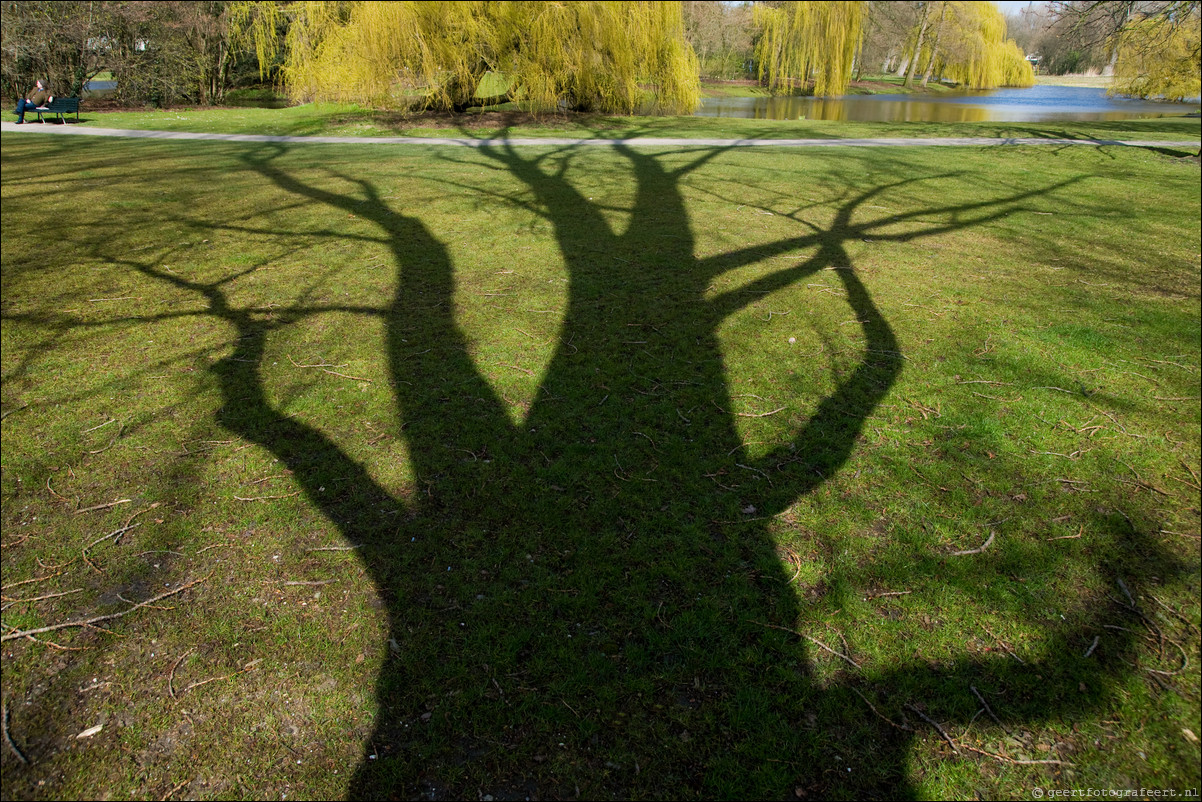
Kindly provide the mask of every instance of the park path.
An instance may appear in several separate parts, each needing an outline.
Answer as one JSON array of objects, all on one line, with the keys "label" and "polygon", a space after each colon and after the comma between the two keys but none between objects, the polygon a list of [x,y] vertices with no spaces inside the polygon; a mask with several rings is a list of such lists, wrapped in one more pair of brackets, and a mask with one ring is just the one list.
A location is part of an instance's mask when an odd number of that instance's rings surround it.
[{"label": "park path", "polygon": [[15,122],[1,122],[0,131],[11,132],[173,140],[197,140],[256,143],[333,144],[487,147],[503,146],[524,147],[532,146],[693,147],[899,147],[966,146],[970,147],[1044,145],[1064,146],[1081,145],[1196,149],[1198,144],[1188,140],[1126,140],[1023,137],[872,138],[832,139],[740,139],[643,137],[623,139],[544,137],[536,138],[394,137],[308,136],[212,133],[84,127],[69,125],[27,123],[19,128]]}]

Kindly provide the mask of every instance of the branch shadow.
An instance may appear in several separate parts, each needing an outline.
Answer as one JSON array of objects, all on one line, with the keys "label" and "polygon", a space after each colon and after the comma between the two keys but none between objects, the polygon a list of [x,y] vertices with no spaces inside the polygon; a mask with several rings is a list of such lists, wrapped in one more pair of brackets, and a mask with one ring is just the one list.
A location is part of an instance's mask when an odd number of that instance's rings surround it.
[{"label": "branch shadow", "polygon": [[[1132,635],[1115,635],[1110,660],[1086,662],[1061,657],[1061,648],[1114,612],[1104,604],[1083,606],[1048,628],[1048,647],[1038,663],[1020,666],[1007,656],[844,672],[822,682],[811,672],[812,646],[792,632],[804,610],[770,534],[770,520],[837,474],[851,456],[864,425],[904,370],[900,344],[848,251],[850,241],[904,242],[979,226],[1005,217],[1064,183],[974,202],[864,219],[874,197],[918,179],[884,183],[844,199],[829,225],[810,224],[799,210],[800,235],[700,259],[680,183],[725,151],[699,147],[682,166],[636,148],[615,148],[638,182],[628,228],[620,232],[568,177],[576,153],[568,147],[530,151],[491,143],[476,150],[529,190],[528,208],[549,223],[566,271],[568,292],[555,351],[521,422],[479,368],[455,311],[456,269],[448,250],[416,214],[385,201],[371,181],[340,175],[355,191],[339,193],[301,180],[277,164],[287,146],[265,146],[246,153],[243,163],[284,193],[364,218],[389,250],[396,273],[394,294],[379,306],[346,310],[380,319],[399,421],[417,479],[410,495],[393,494],[319,428],[283,414],[271,401],[262,367],[269,334],[332,307],[293,306],[269,319],[229,303],[223,281],[201,282],[135,261],[138,271],[204,298],[205,314],[232,327],[236,348],[211,368],[222,396],[218,423],[281,460],[309,500],[352,544],[387,608],[391,652],[376,683],[376,722],[348,792],[352,798],[581,797],[646,795],[646,788],[678,787],[681,795],[913,797],[907,766],[920,723],[900,712],[903,698],[943,722],[968,723],[978,710],[969,687],[1005,688],[1015,701],[999,712],[1006,722],[1031,722],[1095,707],[1122,671]],[[740,437],[719,326],[761,294],[791,286],[825,269],[836,275],[864,339],[858,362],[799,422],[790,438],[757,456]],[[1147,535],[1104,515],[1121,552],[1138,551],[1161,578],[1180,570]],[[743,267],[800,250],[808,254],[735,290],[713,291],[715,280]],[[948,579],[972,592],[972,572],[963,568]]]}]

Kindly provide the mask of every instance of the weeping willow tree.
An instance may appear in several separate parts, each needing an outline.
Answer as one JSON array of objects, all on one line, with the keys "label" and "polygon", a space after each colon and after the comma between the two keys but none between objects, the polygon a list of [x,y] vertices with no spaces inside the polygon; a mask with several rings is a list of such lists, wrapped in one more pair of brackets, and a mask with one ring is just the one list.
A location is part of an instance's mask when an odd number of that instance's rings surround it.
[{"label": "weeping willow tree", "polygon": [[862,36],[866,4],[862,2],[784,2],[775,7],[756,5],[754,18],[760,34],[755,53],[759,79],[772,93],[788,93],[799,87],[813,86],[814,95],[826,96],[844,93],[849,83]]},{"label": "weeping willow tree", "polygon": [[1185,19],[1146,18],[1129,23],[1116,35],[1116,60],[1112,93],[1146,98],[1161,97],[1170,101],[1179,101],[1198,96],[1202,90],[1202,22],[1196,10],[1191,10]]},{"label": "weeping willow tree", "polygon": [[[255,19],[260,62],[268,61],[280,43],[273,15],[288,14],[283,73],[286,90],[295,101],[325,100],[361,103],[377,107],[462,110],[470,106],[513,99],[536,111],[566,108],[630,114],[649,97],[662,112],[689,113],[699,104],[698,62],[685,38],[680,4],[663,2],[555,2],[461,0],[457,2],[304,2],[264,9],[265,4],[246,4],[248,18]],[[485,99],[477,94],[486,75],[500,82],[500,93]]]},{"label": "weeping willow tree", "polygon": [[919,63],[927,64],[924,84],[933,72],[946,79],[971,89],[990,89],[998,87],[1028,87],[1035,83],[1033,70],[1024,53],[1014,41],[1005,39],[1006,23],[1001,11],[993,3],[948,1],[930,5],[931,17],[938,19],[932,35],[924,36],[924,31],[911,32],[912,41],[917,39],[910,74]]}]

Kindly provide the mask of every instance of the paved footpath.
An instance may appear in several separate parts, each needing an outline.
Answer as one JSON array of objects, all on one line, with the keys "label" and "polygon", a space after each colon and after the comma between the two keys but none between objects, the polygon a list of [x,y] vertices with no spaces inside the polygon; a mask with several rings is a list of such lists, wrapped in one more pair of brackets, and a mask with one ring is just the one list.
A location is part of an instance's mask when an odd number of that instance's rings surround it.
[{"label": "paved footpath", "polygon": [[1114,140],[1025,137],[872,138],[854,139],[735,139],[642,137],[626,139],[568,138],[561,137],[480,139],[470,138],[298,136],[278,135],[228,134],[84,127],[72,125],[1,122],[0,131],[11,132],[172,140],[199,140],[256,143],[336,144],[487,147],[571,146],[647,147],[720,147],[862,147],[1003,146],[1042,145],[1066,146],[1081,145],[1168,148],[1197,150],[1198,143],[1187,140]]}]

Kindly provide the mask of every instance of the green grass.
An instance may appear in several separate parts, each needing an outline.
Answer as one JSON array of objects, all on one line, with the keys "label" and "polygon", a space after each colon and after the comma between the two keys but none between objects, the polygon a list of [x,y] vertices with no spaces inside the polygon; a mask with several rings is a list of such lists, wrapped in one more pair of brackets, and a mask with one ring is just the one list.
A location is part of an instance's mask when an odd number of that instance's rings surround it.
[{"label": "green grass", "polygon": [[433,117],[410,116],[361,108],[353,105],[313,104],[280,109],[240,108],[236,109],[184,108],[164,111],[86,112],[81,125],[94,127],[249,134],[274,134],[344,136],[440,136],[587,137],[784,138],[848,138],[871,137],[1014,136],[1132,139],[1176,139],[1198,142],[1199,121],[1183,116],[1090,123],[1080,122],[1053,123],[857,123],[838,121],[779,121],[729,118],[588,116],[554,117],[535,120],[524,114],[495,112]]},{"label": "green grass", "polygon": [[[1197,788],[1199,712],[1199,168],[1189,151],[1044,147],[864,150],[458,148],[148,141],[4,133],[2,144],[2,434],[0,508],[5,634],[115,613],[199,579],[199,584],[118,618],[3,642],[7,729],[30,766],[4,747],[6,798],[668,797],[1031,798],[1031,788]],[[194,112],[196,129],[331,132],[386,118],[352,110]],[[569,130],[850,136],[913,127],[614,119]],[[1070,127],[1080,135],[1198,138],[1197,119]],[[110,117],[162,128],[173,115]],[[956,755],[917,710],[956,739]]]},{"label": "green grass", "polygon": [[[954,90],[954,87],[931,81],[925,88],[921,84],[921,78],[916,79],[914,87],[908,88],[904,87],[905,77],[891,74],[865,75],[861,80],[853,81],[846,92],[851,95],[899,94],[940,94]],[[769,97],[768,91],[757,85],[702,80],[702,97]]]},{"label": "green grass", "polygon": [[1101,88],[1108,88],[1113,82],[1113,76],[1075,74],[1073,75],[1036,75],[1036,85]]}]

